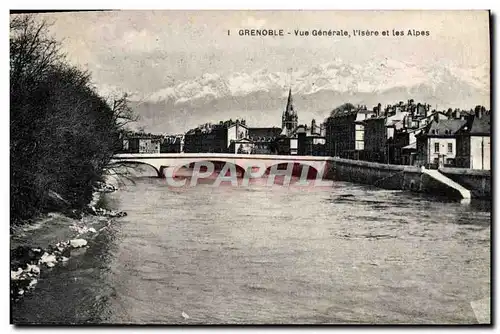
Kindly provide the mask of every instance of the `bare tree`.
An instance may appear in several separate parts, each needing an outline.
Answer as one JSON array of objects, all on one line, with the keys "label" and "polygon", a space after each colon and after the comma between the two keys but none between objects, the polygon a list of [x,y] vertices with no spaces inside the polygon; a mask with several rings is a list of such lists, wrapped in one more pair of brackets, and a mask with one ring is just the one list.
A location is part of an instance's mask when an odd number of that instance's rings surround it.
[{"label": "bare tree", "polygon": [[93,184],[100,179],[116,149],[119,139],[119,130],[136,119],[130,107],[126,95],[110,104],[91,86],[91,74],[69,64],[59,49],[59,42],[49,35],[48,24],[32,15],[12,15],[10,25],[10,123],[11,216],[14,221],[28,219],[51,208],[53,198],[63,198],[58,204],[64,203],[73,208],[80,208],[86,205],[92,196]]},{"label": "bare tree", "polygon": [[112,108],[113,113],[114,117],[114,122],[119,129],[124,128],[128,124],[132,122],[136,122],[138,120],[138,116],[134,112],[130,106],[130,101],[128,100],[128,96],[125,92],[122,97],[113,101]]},{"label": "bare tree", "polygon": [[43,77],[52,67],[62,60],[64,56],[60,51],[59,43],[54,39],[48,36],[47,32],[49,25],[46,21],[39,21],[32,15],[20,15],[11,17],[10,28],[10,59],[11,87],[23,82],[23,78]]}]

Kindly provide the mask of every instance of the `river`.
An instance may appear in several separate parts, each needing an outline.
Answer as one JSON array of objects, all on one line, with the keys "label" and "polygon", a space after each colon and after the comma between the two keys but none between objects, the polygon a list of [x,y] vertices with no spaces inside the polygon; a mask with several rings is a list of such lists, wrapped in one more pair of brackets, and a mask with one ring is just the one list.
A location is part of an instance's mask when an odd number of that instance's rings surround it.
[{"label": "river", "polygon": [[331,181],[331,187],[313,188],[267,186],[259,183],[244,187],[200,185],[178,189],[169,188],[162,179],[138,177],[116,192],[106,195],[107,207],[127,211],[128,216],[119,219],[90,242],[87,250],[70,258],[67,263],[43,271],[35,291],[11,306],[13,323],[21,323],[233,324],[339,324],[390,324],[401,323],[472,324],[477,322],[471,302],[490,297],[490,232],[491,206],[489,202],[474,202],[470,205],[438,201],[434,198],[397,191],[390,191],[344,182]]}]

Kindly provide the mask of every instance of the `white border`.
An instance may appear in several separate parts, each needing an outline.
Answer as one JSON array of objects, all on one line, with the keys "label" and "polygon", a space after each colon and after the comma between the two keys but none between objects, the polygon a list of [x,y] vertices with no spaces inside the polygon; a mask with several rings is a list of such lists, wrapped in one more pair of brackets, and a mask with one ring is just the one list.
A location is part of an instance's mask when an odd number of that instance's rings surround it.
[{"label": "white border", "polygon": [[96,0],[78,1],[67,2],[62,0],[49,0],[43,1],[43,6],[39,2],[34,0],[28,1],[12,1],[10,9],[96,9],[102,8],[111,9],[243,9],[336,9],[340,10],[351,9],[369,10],[378,9],[434,9],[438,10],[447,9],[490,9],[495,2],[486,0],[464,1],[456,1],[450,2],[446,1],[424,0],[412,3],[397,1],[380,0],[375,3],[371,1],[353,0],[336,3],[318,0],[298,1],[258,0],[242,2],[214,0],[209,2],[188,0],[182,1],[161,1],[153,0],[131,1],[112,1],[106,0],[100,1]]}]

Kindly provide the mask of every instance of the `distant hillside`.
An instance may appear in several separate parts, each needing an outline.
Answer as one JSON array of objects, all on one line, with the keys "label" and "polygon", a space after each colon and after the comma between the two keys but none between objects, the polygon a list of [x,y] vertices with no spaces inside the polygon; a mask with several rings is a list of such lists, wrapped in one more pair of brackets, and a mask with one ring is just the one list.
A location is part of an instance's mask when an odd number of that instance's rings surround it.
[{"label": "distant hillside", "polygon": [[[386,60],[382,62],[371,62],[361,65],[348,65],[337,59],[335,62],[315,66],[309,69],[294,72],[292,89],[294,101],[299,117],[299,122],[309,122],[313,118],[324,120],[333,108],[344,103],[365,104],[370,108],[379,103],[385,104],[413,99],[417,102],[426,102],[437,108],[471,108],[478,104],[484,105],[489,109],[489,69],[486,65],[468,69],[432,66],[418,67],[409,63]],[[234,73],[225,77],[215,74],[205,74],[201,77],[159,90],[144,98],[136,94],[131,97],[141,101],[136,108],[141,117],[140,125],[156,132],[182,132],[201,123],[239,117],[245,117],[251,126],[281,125],[281,113],[286,103],[287,85],[290,75],[282,72],[273,73],[266,70],[260,70],[253,73]]]}]

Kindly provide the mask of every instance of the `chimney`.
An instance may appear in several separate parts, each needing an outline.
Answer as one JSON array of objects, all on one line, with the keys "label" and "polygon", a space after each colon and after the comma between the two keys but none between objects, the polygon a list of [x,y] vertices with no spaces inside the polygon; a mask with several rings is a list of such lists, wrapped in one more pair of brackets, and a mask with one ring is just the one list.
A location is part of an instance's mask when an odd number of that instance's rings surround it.
[{"label": "chimney", "polygon": [[398,115],[400,114],[402,110],[400,109],[402,108],[400,104],[399,106],[396,106],[395,110],[395,114]]}]

